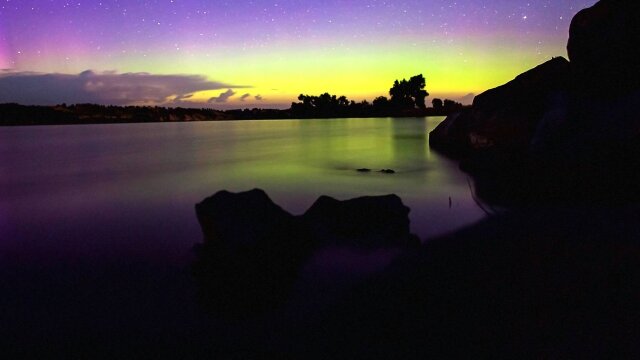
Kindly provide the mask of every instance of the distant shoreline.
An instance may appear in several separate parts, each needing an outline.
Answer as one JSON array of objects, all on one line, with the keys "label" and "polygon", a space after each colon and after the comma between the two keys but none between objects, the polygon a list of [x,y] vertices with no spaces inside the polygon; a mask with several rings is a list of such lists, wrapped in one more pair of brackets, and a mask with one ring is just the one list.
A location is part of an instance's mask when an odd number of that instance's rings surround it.
[{"label": "distant shoreline", "polygon": [[244,109],[226,110],[154,107],[146,106],[106,106],[91,104],[44,106],[31,106],[11,103],[12,104],[0,104],[0,126],[87,125],[114,124],[194,122],[215,121],[266,120],[325,119],[348,118],[372,118],[446,116],[453,111],[436,110],[432,108],[397,111],[390,111],[386,113],[371,113],[351,114],[346,113],[326,114],[322,116],[293,116],[291,109]]}]

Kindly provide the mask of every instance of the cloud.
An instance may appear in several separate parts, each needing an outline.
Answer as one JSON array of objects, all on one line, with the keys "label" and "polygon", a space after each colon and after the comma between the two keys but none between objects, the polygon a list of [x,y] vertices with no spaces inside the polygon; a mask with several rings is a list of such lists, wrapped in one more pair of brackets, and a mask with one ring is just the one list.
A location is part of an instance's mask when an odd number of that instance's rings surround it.
[{"label": "cloud", "polygon": [[179,101],[190,98],[195,92],[228,88],[244,88],[248,86],[237,86],[219,82],[207,80],[204,76],[192,75],[157,75],[146,73],[128,73],[106,72],[98,73],[88,70],[78,74],[39,73],[27,72],[0,72],[0,103],[13,102],[29,105],[51,105],[63,103],[92,103],[110,105],[151,104],[151,105],[164,104],[172,101]]},{"label": "cloud", "polygon": [[226,103],[228,100],[230,98],[236,94],[232,89],[228,89],[227,91],[222,93],[217,97],[213,97],[208,100],[209,103],[214,103],[212,102],[219,103]]},{"label": "cloud", "polygon": [[193,96],[193,94],[188,94],[186,95],[178,95],[171,101],[176,102],[180,102],[186,99],[192,98]]},{"label": "cloud", "polygon": [[249,93],[247,93],[243,94],[240,98],[240,101],[244,102],[247,98],[251,96]]},{"label": "cloud", "polygon": [[257,101],[262,101],[263,99],[264,98],[260,95],[256,95],[255,98]]}]

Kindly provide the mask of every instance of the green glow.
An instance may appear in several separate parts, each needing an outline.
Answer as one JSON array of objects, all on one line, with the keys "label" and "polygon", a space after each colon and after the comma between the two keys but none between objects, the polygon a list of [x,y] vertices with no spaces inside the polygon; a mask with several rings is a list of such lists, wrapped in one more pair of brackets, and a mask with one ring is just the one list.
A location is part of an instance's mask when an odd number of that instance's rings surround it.
[{"label": "green glow", "polygon": [[[551,55],[564,55],[564,46],[551,45],[535,47],[524,42],[520,47],[512,44],[519,39],[504,35],[462,40],[452,43],[439,43],[432,40],[410,43],[405,40],[384,44],[370,44],[351,47],[342,46],[292,47],[285,44],[233,53],[224,49],[196,49],[186,56],[180,53],[162,53],[133,56],[129,54],[103,59],[77,59],[78,64],[92,63],[97,70],[113,69],[114,65],[120,72],[147,72],[165,74],[202,74],[213,80],[238,85],[248,85],[250,89],[236,89],[238,95],[231,99],[228,105],[242,107],[253,102],[241,103],[238,98],[242,93],[261,94],[266,101],[259,105],[267,108],[269,104],[286,105],[295,100],[299,94],[319,94],[325,92],[346,96],[353,100],[370,100],[381,95],[386,96],[393,80],[423,73],[427,80],[427,89],[433,97],[460,97],[470,93],[477,94],[506,82],[523,72],[549,59]],[[225,90],[198,92],[190,101],[203,102]],[[86,70],[71,63],[69,70],[73,72]]]}]

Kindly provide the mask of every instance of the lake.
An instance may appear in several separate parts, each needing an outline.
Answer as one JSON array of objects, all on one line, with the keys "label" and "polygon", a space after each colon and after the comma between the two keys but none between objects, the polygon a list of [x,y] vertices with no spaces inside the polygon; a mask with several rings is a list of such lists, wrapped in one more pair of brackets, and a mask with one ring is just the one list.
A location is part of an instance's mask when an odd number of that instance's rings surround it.
[{"label": "lake", "polygon": [[[417,118],[244,121],[23,127],[0,128],[0,294],[0,337],[18,349],[27,344],[66,349],[95,342],[121,346],[128,341],[137,343],[176,342],[193,338],[195,330],[207,327],[192,296],[194,292],[188,266],[193,260],[192,246],[202,240],[193,205],[220,190],[240,191],[263,188],[275,202],[293,214],[302,214],[321,194],[343,199],[367,195],[397,194],[410,209],[411,228],[424,242],[483,219],[484,213],[473,200],[468,177],[459,170],[457,164],[429,150],[428,134],[443,118]],[[319,256],[318,265],[348,269],[357,263],[370,270],[391,259],[387,254],[354,254],[347,251],[328,251]],[[396,174],[358,173],[357,168],[394,169]]]}]

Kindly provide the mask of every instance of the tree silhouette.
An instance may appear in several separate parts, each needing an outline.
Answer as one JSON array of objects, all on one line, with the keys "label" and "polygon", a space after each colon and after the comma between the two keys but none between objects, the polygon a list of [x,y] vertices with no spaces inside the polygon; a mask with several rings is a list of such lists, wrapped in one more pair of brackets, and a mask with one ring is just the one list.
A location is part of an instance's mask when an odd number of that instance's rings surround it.
[{"label": "tree silhouette", "polygon": [[422,74],[410,77],[410,80],[402,79],[401,81],[395,80],[393,86],[389,91],[391,98],[391,103],[397,108],[402,110],[418,108],[423,110],[426,109],[425,100],[429,93],[424,89],[426,85],[426,81],[423,75]]},{"label": "tree silhouette", "polygon": [[464,106],[462,104],[454,101],[453,100],[445,99],[443,104],[444,110],[448,113],[449,113],[461,110]]},{"label": "tree silhouette", "polygon": [[441,111],[443,108],[443,102],[442,100],[438,98],[434,98],[432,101],[432,105],[435,111]]},{"label": "tree silhouette", "polygon": [[291,115],[295,117],[304,118],[317,117],[326,118],[331,117],[354,116],[363,116],[368,115],[371,105],[365,101],[358,103],[351,101],[345,96],[338,97],[328,93],[324,93],[318,96],[311,96],[302,94],[298,96],[299,103],[292,103],[291,109]]},{"label": "tree silhouette", "polygon": [[373,106],[376,107],[385,108],[388,106],[389,102],[389,101],[386,97],[382,96],[379,96],[373,100]]}]

